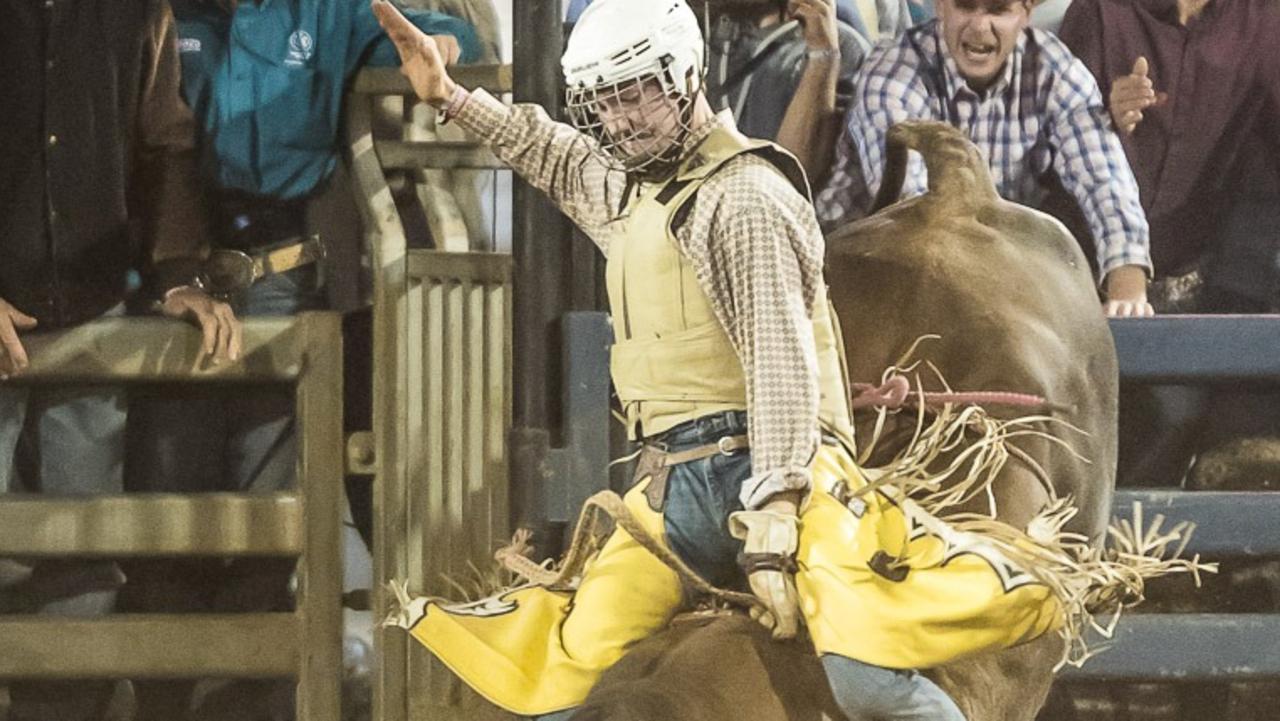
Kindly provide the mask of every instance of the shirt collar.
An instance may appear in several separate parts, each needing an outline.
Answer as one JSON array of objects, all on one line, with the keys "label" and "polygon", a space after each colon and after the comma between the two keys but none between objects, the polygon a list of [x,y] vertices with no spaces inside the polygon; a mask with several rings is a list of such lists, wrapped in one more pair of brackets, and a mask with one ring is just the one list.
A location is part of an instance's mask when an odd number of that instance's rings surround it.
[{"label": "shirt collar", "polygon": [[1007,59],[1000,74],[984,92],[978,93],[970,88],[962,76],[946,42],[942,35],[942,25],[940,20],[935,22],[934,33],[935,46],[941,55],[948,98],[953,100],[962,97],[976,97],[982,100],[1002,94],[1012,85],[1016,68],[1020,67],[1026,46],[1027,30],[1020,34],[1013,51]]}]

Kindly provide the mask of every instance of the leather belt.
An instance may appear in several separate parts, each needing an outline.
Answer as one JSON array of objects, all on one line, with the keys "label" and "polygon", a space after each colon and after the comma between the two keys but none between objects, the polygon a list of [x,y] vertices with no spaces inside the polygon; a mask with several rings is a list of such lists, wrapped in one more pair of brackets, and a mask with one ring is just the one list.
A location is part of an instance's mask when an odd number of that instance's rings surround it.
[{"label": "leather belt", "polygon": [[304,238],[296,238],[267,250],[252,254],[230,249],[215,249],[204,263],[199,275],[199,285],[211,296],[224,300],[232,298],[245,291],[254,283],[268,276],[282,273],[322,261],[325,256],[324,246],[318,234]]},{"label": "leather belt", "polygon": [[651,480],[644,492],[651,510],[661,512],[665,502],[667,482],[671,467],[711,457],[718,454],[729,455],[736,451],[749,448],[749,440],[747,435],[723,436],[717,442],[674,453],[669,453],[657,445],[646,445],[642,447],[634,476],[635,483],[643,482],[647,478]]},{"label": "leather belt", "polygon": [[688,450],[675,453],[662,453],[662,465],[669,467],[704,459],[718,454],[729,455],[735,451],[749,448],[749,440],[747,435],[737,435],[733,436],[724,436],[714,443],[696,447]]}]

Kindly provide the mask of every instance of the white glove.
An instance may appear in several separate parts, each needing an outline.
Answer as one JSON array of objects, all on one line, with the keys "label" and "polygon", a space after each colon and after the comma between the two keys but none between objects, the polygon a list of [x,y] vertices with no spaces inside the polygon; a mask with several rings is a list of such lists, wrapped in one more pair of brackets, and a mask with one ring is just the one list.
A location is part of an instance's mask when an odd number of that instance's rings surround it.
[{"label": "white glove", "polygon": [[744,541],[744,546],[738,562],[747,574],[752,593],[765,605],[763,610],[753,609],[752,617],[771,630],[774,639],[789,639],[795,637],[799,629],[800,617],[797,592],[794,580],[796,551],[798,546],[799,519],[793,514],[761,510],[736,512],[729,516],[729,530],[734,537]]}]

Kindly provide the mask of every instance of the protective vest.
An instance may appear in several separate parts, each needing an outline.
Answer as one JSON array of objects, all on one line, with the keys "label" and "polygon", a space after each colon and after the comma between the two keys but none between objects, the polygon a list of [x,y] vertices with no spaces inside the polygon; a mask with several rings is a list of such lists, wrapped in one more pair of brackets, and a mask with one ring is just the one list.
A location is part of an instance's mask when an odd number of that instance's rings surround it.
[{"label": "protective vest", "polygon": [[[624,230],[611,237],[606,272],[615,339],[611,355],[612,376],[632,439],[660,433],[688,420],[715,412],[746,409],[746,385],[741,363],[696,276],[695,269],[679,249],[673,225],[704,183],[736,156],[753,152],[771,163],[807,199],[809,190],[801,166],[790,154],[770,142],[748,139],[724,122],[707,137],[667,182],[642,187],[624,214]],[[852,443],[841,337],[823,285],[815,300],[812,318],[819,373],[820,417],[823,427]]]}]

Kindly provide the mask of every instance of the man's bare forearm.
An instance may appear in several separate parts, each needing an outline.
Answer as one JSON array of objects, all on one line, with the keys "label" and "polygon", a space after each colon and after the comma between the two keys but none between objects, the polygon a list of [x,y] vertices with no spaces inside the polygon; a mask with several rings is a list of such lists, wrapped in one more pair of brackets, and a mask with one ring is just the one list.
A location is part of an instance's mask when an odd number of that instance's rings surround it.
[{"label": "man's bare forearm", "polygon": [[818,185],[829,168],[840,126],[840,119],[836,105],[836,88],[840,70],[840,59],[838,55],[810,57],[795,94],[788,108],[778,133],[777,142],[797,156],[814,186]]}]

